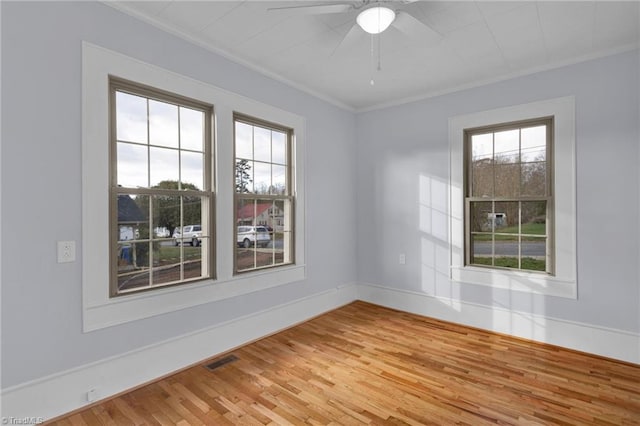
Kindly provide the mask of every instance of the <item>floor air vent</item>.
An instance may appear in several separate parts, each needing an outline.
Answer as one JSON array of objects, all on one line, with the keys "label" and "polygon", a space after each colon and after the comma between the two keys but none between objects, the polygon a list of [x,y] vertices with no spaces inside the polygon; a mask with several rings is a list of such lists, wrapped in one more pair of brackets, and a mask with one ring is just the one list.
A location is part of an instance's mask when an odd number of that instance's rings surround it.
[{"label": "floor air vent", "polygon": [[205,369],[206,368],[211,371],[215,370],[227,364],[238,360],[239,358],[234,355],[229,355],[227,356],[222,358],[209,364],[205,365]]}]

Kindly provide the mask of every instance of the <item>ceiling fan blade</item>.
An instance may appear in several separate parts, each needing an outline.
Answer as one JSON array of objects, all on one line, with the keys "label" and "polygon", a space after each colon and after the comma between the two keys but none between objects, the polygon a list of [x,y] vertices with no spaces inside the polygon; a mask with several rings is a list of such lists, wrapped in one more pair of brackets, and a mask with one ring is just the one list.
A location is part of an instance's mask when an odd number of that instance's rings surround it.
[{"label": "ceiling fan blade", "polygon": [[442,36],[431,28],[408,13],[407,12],[399,11],[395,19],[391,25],[413,39],[430,43],[434,43],[440,40]]},{"label": "ceiling fan blade", "polygon": [[365,33],[361,29],[358,24],[354,24],[341,41],[336,47],[330,56],[333,56],[337,51],[350,48],[352,46],[357,43],[357,41],[361,39]]},{"label": "ceiling fan blade", "polygon": [[301,15],[316,14],[326,14],[343,13],[352,9],[352,5],[348,3],[336,3],[332,4],[324,4],[304,5],[298,6],[276,7],[267,9],[268,12],[287,12],[291,14]]}]

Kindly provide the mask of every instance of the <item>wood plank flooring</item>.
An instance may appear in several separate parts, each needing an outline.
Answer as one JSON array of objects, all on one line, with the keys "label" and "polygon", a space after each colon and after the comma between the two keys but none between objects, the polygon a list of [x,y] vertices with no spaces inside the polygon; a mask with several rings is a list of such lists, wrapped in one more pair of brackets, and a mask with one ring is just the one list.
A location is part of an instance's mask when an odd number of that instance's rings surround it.
[{"label": "wood plank flooring", "polygon": [[121,396],[55,421],[54,425],[297,425],[451,425],[517,424],[592,425],[640,425],[640,366],[620,362],[405,313],[361,302],[356,302],[305,323],[232,351],[238,359],[211,371],[199,365]]}]

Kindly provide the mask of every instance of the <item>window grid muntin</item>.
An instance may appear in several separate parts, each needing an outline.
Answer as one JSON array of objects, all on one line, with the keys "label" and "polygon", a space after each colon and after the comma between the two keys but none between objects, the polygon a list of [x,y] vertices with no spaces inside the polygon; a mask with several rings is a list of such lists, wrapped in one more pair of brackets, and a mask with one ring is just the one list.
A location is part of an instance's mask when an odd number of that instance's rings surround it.
[{"label": "window grid muntin", "polygon": [[[110,99],[110,183],[110,247],[110,297],[113,297],[214,278],[215,245],[212,236],[214,232],[212,217],[215,203],[215,195],[213,191],[212,153],[213,133],[213,106],[204,103],[147,86],[110,76],[109,81]],[[118,195],[147,195],[151,199],[155,195],[180,197],[180,229],[184,228],[184,201],[185,197],[201,197],[201,226],[209,231],[200,238],[207,244],[201,244],[200,259],[201,264],[199,277],[185,279],[184,270],[185,257],[183,244],[179,245],[180,256],[179,260],[180,280],[157,284],[153,284],[153,274],[155,269],[153,249],[149,249],[149,286],[120,291],[118,287],[119,278],[117,248],[122,243],[119,239],[118,204]],[[179,154],[178,169],[178,189],[172,189],[145,187],[124,187],[118,185],[117,156],[118,143],[147,147],[147,185],[151,184],[151,167],[150,148],[155,147],[183,152],[197,153],[203,156],[202,175],[202,190],[182,189],[182,160]],[[145,99],[146,110],[147,144],[136,142],[128,142],[117,139],[117,107],[116,96],[117,92],[127,93]],[[149,104],[150,100],[171,104],[178,108],[178,148],[150,144],[150,133]],[[180,111],[182,107],[202,112],[202,151],[181,148],[181,140]],[[169,237],[163,238],[154,237],[153,202],[148,202],[146,223],[149,229],[149,238],[128,240],[127,243],[154,244],[172,240],[173,229],[169,229]]]},{"label": "window grid muntin", "polygon": [[[287,266],[295,263],[295,199],[292,186],[293,180],[293,168],[292,164],[293,152],[293,130],[278,124],[235,112],[233,116],[234,148],[234,173],[236,173],[237,161],[244,160],[254,163],[259,163],[282,166],[286,166],[285,181],[285,189],[284,194],[260,194],[255,192],[255,187],[253,187],[254,192],[247,192],[243,193],[237,191],[236,179],[234,179],[234,230],[233,235],[234,265],[233,269],[234,275],[250,272]],[[270,201],[273,207],[277,201],[283,201],[284,210],[288,210],[289,220],[283,226],[288,229],[283,230],[283,244],[288,240],[288,255],[284,252],[283,257],[289,259],[282,263],[274,263],[263,266],[257,266],[257,243],[254,243],[253,250],[254,267],[241,269],[238,268],[238,228],[239,224],[238,207],[241,201],[248,201],[253,202],[255,219],[256,215],[256,207],[260,201]],[[273,132],[285,134],[285,164],[279,163],[259,161],[255,160],[255,127],[266,129],[270,131],[270,159],[273,160]],[[236,157],[237,143],[237,122],[251,126],[251,158],[241,157]],[[272,259],[275,259],[275,247],[272,247]],[[270,178],[273,185],[273,169]],[[256,223],[253,226],[263,226]],[[275,235],[274,229],[272,240]],[[251,182],[255,184],[255,179]],[[286,215],[287,211],[282,214]]]},{"label": "window grid muntin", "polygon": [[[465,234],[465,265],[469,266],[521,271],[554,275],[555,265],[555,257],[553,239],[554,219],[552,214],[554,201],[552,192],[553,184],[553,124],[553,116],[487,126],[464,130],[464,166],[463,170],[465,186],[464,190],[465,198],[464,208],[465,212],[464,220]],[[546,163],[545,174],[545,196],[532,196],[522,195],[522,164],[530,164],[534,162],[522,162],[522,130],[542,125],[546,126],[545,139],[545,161],[535,161]],[[519,183],[519,197],[501,197],[495,196],[496,188],[495,181],[496,177],[495,168],[495,133],[518,129]],[[476,232],[471,230],[470,222],[471,218],[471,207],[472,202],[492,202],[492,213],[496,213],[495,204],[501,202],[518,202],[518,234],[495,232],[495,215],[492,221],[492,232]],[[476,135],[482,135],[492,133],[492,150],[491,157],[493,184],[493,197],[471,195],[473,190],[473,161],[472,138]],[[545,225],[545,234],[522,234],[522,202],[546,202]],[[538,271],[531,269],[521,269],[522,263],[522,238],[545,238],[545,271]],[[518,268],[495,266],[495,235],[502,236],[518,236]],[[491,235],[491,265],[485,265],[471,262],[473,257],[472,235]]]}]

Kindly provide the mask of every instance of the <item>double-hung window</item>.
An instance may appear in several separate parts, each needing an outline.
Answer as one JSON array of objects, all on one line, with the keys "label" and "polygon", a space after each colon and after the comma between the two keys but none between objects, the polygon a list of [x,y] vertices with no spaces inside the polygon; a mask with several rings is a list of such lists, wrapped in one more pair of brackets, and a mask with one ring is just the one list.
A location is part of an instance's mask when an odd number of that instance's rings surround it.
[{"label": "double-hung window", "polygon": [[110,295],[114,296],[209,278],[213,276],[213,209],[211,141],[212,127],[212,106],[186,98],[148,87],[118,79],[110,78],[111,127],[110,148],[111,161],[110,184],[110,266]]},{"label": "double-hung window", "polygon": [[89,331],[137,320],[301,281],[306,278],[305,251],[305,181],[304,177],[305,123],[304,117],[203,82],[85,42],[82,48],[82,279],[83,331]]},{"label": "double-hung window", "polygon": [[577,298],[575,140],[575,98],[569,96],[475,112],[449,118],[450,167],[450,277],[452,282],[487,286],[499,289],[572,298]]},{"label": "double-hung window", "polygon": [[553,274],[553,204],[551,162],[553,126],[553,118],[538,119],[465,130],[465,229],[466,265],[543,272]]},{"label": "double-hung window", "polygon": [[234,114],[235,164],[235,243],[234,272],[238,273],[290,264],[294,261],[293,193],[292,176],[292,147],[293,129],[266,122],[242,114]]}]

